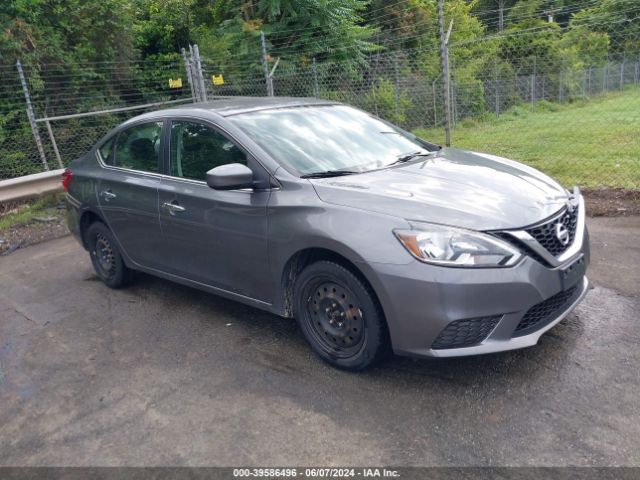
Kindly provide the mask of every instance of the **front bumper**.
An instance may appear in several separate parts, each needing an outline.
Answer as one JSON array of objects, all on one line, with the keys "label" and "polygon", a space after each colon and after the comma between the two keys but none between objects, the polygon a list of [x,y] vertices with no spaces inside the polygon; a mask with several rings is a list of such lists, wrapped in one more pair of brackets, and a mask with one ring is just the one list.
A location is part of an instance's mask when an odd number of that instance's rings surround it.
[{"label": "front bumper", "polygon": [[[471,269],[438,267],[421,263],[416,260],[407,265],[368,264],[372,281],[386,316],[394,352],[403,355],[427,357],[456,357],[506,351],[535,345],[541,335],[565,318],[584,298],[589,288],[588,278],[582,274],[569,285],[565,285],[564,269],[581,259],[585,271],[590,259],[588,234],[583,220],[580,233],[571,257],[556,266],[548,266],[528,255],[515,267],[496,269]],[[479,335],[477,342],[472,342],[458,348],[455,341],[449,346],[442,339],[456,322],[459,326],[448,338]],[[535,321],[529,321],[533,311]],[[477,328],[478,322],[484,322],[481,328]]]},{"label": "front bumper", "polygon": [[[437,357],[451,357],[475,355],[518,349],[535,345],[538,341],[540,336],[564,319],[585,297],[589,288],[589,281],[585,275],[580,283],[577,292],[570,301],[538,329],[526,335],[518,336],[512,336],[508,339],[502,338],[498,331],[498,327],[480,344],[473,346],[459,348],[437,349],[431,349],[422,355]],[[506,315],[498,326],[502,326],[503,330],[510,331],[510,326],[515,322],[509,321]],[[516,319],[519,317],[515,315]]]}]

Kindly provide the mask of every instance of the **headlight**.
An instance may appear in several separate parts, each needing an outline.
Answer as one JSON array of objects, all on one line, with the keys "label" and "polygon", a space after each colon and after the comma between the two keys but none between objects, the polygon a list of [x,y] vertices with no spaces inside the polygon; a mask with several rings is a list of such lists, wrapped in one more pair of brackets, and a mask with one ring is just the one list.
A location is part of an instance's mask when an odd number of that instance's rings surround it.
[{"label": "headlight", "polygon": [[439,225],[423,223],[411,223],[412,230],[394,230],[394,233],[407,250],[420,261],[441,266],[462,267],[506,267],[511,266],[518,262],[522,256],[520,252],[510,245],[492,236],[478,232]]}]

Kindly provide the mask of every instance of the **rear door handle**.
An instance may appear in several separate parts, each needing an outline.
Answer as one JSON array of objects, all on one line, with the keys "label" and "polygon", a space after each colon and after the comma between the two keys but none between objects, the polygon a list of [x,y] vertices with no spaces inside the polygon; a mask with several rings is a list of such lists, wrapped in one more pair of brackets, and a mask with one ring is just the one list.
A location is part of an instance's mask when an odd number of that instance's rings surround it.
[{"label": "rear door handle", "polygon": [[106,191],[102,191],[101,194],[104,198],[107,201],[113,199],[114,199],[118,196],[115,194],[110,190],[104,190]]},{"label": "rear door handle", "polygon": [[163,207],[167,208],[171,212],[175,213],[176,212],[182,212],[186,211],[186,209],[178,204],[169,202],[163,202]]}]

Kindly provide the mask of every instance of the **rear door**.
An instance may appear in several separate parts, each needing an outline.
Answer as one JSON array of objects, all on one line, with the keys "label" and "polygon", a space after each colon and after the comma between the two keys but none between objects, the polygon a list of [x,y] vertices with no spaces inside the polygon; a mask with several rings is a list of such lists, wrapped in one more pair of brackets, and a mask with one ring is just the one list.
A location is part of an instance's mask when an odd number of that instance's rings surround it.
[{"label": "rear door", "polygon": [[243,163],[254,171],[254,178],[263,179],[268,188],[268,175],[257,162],[224,133],[210,124],[187,119],[175,119],[167,129],[171,131],[165,136],[169,141],[169,146],[165,150],[169,158],[168,171],[170,175],[163,178],[159,188],[160,221],[164,240],[162,255],[170,266],[170,272],[199,282],[266,302],[268,288],[267,228],[267,203],[271,191],[267,188],[222,191],[211,189],[206,183],[206,172],[214,167],[231,163]]},{"label": "rear door", "polygon": [[160,182],[162,120],[156,120],[135,124],[120,132],[110,147],[107,142],[99,151],[104,168],[97,189],[99,206],[108,225],[127,256],[136,263],[145,267],[158,268],[162,266],[157,253],[161,239],[161,234],[158,215],[158,186]]}]

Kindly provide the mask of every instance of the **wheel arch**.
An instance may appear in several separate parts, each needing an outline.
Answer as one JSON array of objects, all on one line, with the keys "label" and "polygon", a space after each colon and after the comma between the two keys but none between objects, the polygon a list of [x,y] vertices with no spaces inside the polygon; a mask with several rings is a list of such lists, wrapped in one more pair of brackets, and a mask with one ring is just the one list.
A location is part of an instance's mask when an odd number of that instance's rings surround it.
[{"label": "wheel arch", "polygon": [[106,226],[106,223],[102,217],[92,209],[87,209],[81,213],[79,222],[80,232],[82,244],[85,249],[88,249],[87,238],[87,232],[91,224],[97,221],[104,223]]},{"label": "wheel arch", "polygon": [[322,260],[332,261],[346,268],[350,271],[371,290],[375,302],[384,316],[384,311],[373,284],[356,264],[356,263],[345,256],[331,249],[322,247],[309,247],[299,250],[291,255],[284,265],[281,275],[281,305],[282,315],[286,317],[293,317],[293,289],[297,276],[308,266]]}]

